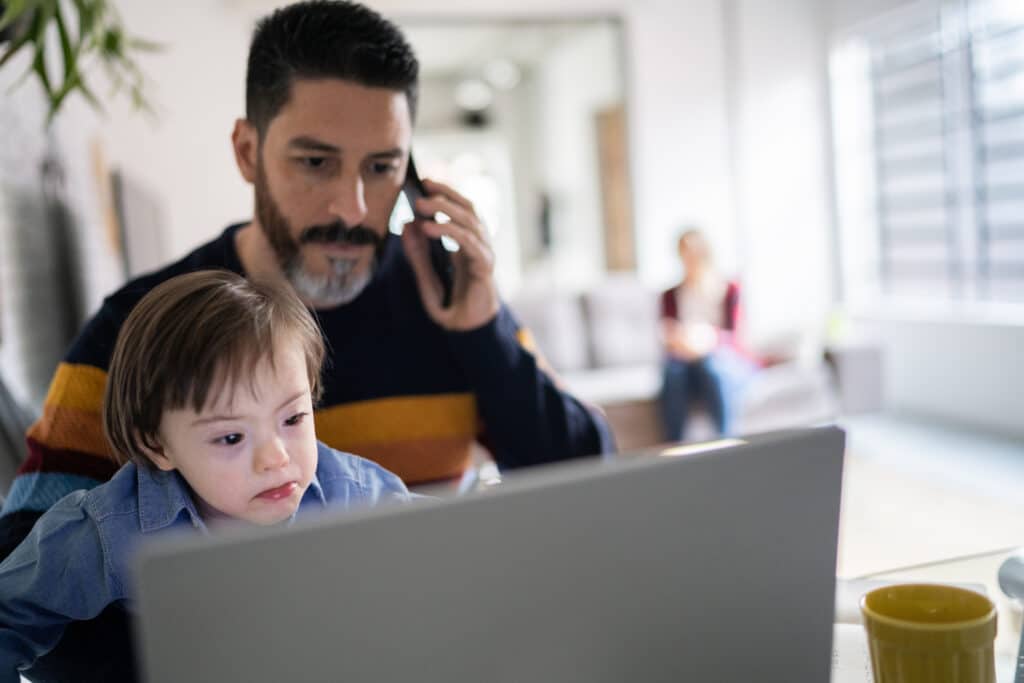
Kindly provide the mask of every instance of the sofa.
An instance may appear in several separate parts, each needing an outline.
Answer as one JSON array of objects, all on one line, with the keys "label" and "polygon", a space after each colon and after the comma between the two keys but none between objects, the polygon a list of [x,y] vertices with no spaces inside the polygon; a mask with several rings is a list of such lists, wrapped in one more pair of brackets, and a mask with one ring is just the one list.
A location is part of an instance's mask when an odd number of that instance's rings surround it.
[{"label": "sofa", "polygon": [[[604,410],[621,451],[641,449],[665,442],[657,402],[661,381],[662,352],[658,335],[659,325],[658,294],[631,275],[610,275],[596,286],[581,292],[528,289],[520,292],[509,301],[520,322],[529,329],[538,350],[564,386],[581,399]],[[791,340],[774,344],[771,349],[753,349],[774,359],[768,366],[757,370],[741,394],[735,429],[742,435],[805,425],[835,419],[839,409],[834,375],[821,349],[798,335]],[[688,427],[687,441],[706,440],[714,436],[711,420],[698,404]]]}]

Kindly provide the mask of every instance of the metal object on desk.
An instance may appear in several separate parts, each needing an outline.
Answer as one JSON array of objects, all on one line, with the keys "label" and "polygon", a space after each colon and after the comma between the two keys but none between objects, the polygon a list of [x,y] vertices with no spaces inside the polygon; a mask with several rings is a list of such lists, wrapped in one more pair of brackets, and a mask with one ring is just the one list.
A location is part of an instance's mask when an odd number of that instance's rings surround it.
[{"label": "metal object on desk", "polygon": [[1024,602],[1024,547],[1002,563],[998,573],[998,580],[1001,590],[1009,597]]},{"label": "metal object on desk", "polygon": [[[1020,602],[1024,602],[1024,547],[1003,562],[998,571],[998,580],[1001,590],[1009,597]],[[1022,631],[1021,642],[1018,651],[1014,683],[1024,683],[1024,631]]]}]

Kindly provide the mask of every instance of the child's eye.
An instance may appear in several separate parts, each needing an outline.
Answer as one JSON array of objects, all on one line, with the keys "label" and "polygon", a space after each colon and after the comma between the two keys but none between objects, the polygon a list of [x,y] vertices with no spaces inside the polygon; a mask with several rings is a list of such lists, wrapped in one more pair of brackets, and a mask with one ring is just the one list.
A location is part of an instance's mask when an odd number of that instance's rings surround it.
[{"label": "child's eye", "polygon": [[221,437],[215,440],[215,443],[230,446],[236,445],[243,440],[243,435],[239,433],[233,433]]},{"label": "child's eye", "polygon": [[296,426],[302,423],[305,417],[309,414],[305,412],[301,412],[294,415],[285,420],[285,424],[288,426]]}]

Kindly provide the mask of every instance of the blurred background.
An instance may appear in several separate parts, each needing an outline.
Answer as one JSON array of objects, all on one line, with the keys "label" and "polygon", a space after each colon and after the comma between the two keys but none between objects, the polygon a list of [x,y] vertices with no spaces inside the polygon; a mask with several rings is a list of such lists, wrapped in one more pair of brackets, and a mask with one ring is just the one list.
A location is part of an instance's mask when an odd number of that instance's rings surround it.
[{"label": "blurred background", "polygon": [[[1018,487],[1024,480],[1024,166],[1024,4],[1017,0],[590,0],[495,2],[491,0],[380,0],[368,3],[402,25],[422,60],[422,97],[414,144],[421,174],[452,182],[474,201],[493,235],[500,287],[568,387],[607,411],[623,449],[662,441],[655,408],[662,356],[658,335],[657,295],[682,276],[676,242],[683,228],[697,226],[708,236],[720,271],[741,285],[743,342],[764,366],[745,390],[739,426],[749,432],[838,418],[848,425],[859,462],[893,464],[910,478],[888,480],[894,492],[925,476],[1002,501],[990,517],[1020,519]],[[138,56],[152,113],[138,112],[126,98],[105,98],[99,115],[80,97],[70,97],[46,130],[46,98],[34,78],[10,89],[32,59],[23,54],[0,70],[0,370],[7,392],[7,423],[38,411],[54,366],[80,323],[125,278],[176,258],[251,214],[251,190],[238,175],[228,139],[234,119],[243,114],[245,59],[253,22],[278,4],[264,0],[115,1],[127,31],[164,47]],[[857,514],[870,515],[874,499],[865,497]]]}]

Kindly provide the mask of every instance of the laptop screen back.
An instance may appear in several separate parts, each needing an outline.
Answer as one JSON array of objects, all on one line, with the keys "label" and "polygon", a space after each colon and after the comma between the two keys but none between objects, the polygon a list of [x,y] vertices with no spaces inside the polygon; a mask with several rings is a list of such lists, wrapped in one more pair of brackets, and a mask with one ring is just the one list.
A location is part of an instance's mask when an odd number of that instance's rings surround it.
[{"label": "laptop screen back", "polygon": [[829,676],[843,437],[839,429],[825,428],[774,435],[707,453],[572,463],[530,470],[485,493],[331,517],[285,531],[246,533],[231,538],[170,540],[143,553],[138,566],[140,656],[149,681],[462,681],[827,681]]}]

